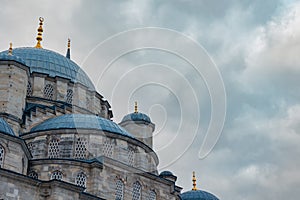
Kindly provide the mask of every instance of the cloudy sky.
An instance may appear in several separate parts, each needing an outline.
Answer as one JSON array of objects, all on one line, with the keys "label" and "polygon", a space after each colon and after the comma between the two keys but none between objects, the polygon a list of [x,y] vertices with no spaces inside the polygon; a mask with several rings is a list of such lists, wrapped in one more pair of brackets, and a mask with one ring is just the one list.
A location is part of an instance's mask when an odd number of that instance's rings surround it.
[{"label": "cloudy sky", "polygon": [[[300,194],[300,174],[298,170],[300,166],[300,87],[299,83],[300,71],[300,2],[289,0],[233,0],[223,1],[211,0],[153,1],[147,0],[123,1],[86,1],[80,0],[58,1],[17,1],[0,0],[0,50],[6,50],[12,41],[14,47],[34,46],[39,16],[43,16],[45,20],[42,46],[65,55],[67,38],[71,37],[72,43],[71,58],[88,73],[100,93],[111,103],[114,114],[114,121],[119,122],[126,113],[133,111],[133,101],[138,100],[140,111],[148,114],[156,125],[154,136],[154,147],[160,159],[160,171],[169,170],[179,177],[177,183],[186,191],[191,189],[191,175],[194,170],[198,178],[198,188],[210,191],[222,199],[234,200],[287,199],[298,199]],[[203,141],[207,141],[205,148],[209,151],[207,156],[198,156]],[[223,128],[219,137],[219,128]],[[225,116],[224,128],[222,121]]]}]

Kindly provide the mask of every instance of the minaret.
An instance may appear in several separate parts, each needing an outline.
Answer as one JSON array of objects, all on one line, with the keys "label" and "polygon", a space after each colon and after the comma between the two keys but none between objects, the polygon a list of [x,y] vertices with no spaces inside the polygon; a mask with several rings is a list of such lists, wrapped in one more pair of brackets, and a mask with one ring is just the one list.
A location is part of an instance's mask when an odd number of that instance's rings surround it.
[{"label": "minaret", "polygon": [[68,39],[68,46],[66,56],[66,58],[70,59],[70,43],[71,41],[69,37]]},{"label": "minaret", "polygon": [[38,34],[36,38],[37,42],[37,43],[35,47],[36,48],[42,48],[41,44],[42,38],[43,29],[42,25],[43,27],[44,18],[40,17],[39,20],[40,21],[38,29],[37,28]]}]

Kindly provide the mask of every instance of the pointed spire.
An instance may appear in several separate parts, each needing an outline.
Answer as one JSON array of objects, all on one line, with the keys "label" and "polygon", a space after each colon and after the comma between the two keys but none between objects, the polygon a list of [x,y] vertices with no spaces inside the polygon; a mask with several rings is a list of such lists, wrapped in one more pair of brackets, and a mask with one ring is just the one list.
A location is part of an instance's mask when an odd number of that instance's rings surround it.
[{"label": "pointed spire", "polygon": [[69,37],[68,39],[68,46],[66,56],[69,60],[70,58],[70,43],[71,41]]},{"label": "pointed spire", "polygon": [[8,55],[12,55],[12,51],[13,51],[12,47],[12,43],[10,43],[10,46],[8,51]]},{"label": "pointed spire", "polygon": [[192,180],[193,182],[193,186],[192,190],[197,190],[196,185],[196,181],[195,172],[193,172],[193,176]]},{"label": "pointed spire", "polygon": [[42,27],[44,20],[44,18],[40,17],[39,19],[40,23],[39,24],[39,28],[37,29],[38,33],[37,38],[36,36],[37,43],[35,47],[36,48],[42,48],[41,43],[42,39],[43,27]]},{"label": "pointed spire", "polygon": [[135,106],[134,109],[135,107],[134,113],[138,113],[138,105],[136,100],[135,102]]}]

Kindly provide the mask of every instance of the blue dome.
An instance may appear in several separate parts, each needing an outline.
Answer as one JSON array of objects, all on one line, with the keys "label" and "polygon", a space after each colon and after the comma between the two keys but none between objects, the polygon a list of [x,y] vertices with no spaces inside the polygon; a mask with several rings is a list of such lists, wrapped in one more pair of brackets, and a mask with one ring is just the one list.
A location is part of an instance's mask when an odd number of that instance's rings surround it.
[{"label": "blue dome", "polygon": [[31,132],[44,131],[50,130],[65,129],[93,129],[105,131],[122,135],[129,137],[134,138],[132,135],[122,128],[115,123],[107,119],[102,118],[95,115],[75,114],[66,114],[68,115],[64,115],[57,117],[49,119],[36,126],[31,129]]},{"label": "blue dome", "polygon": [[181,194],[180,196],[182,200],[220,200],[217,197],[210,193],[205,191],[199,190],[192,190]]},{"label": "blue dome", "polygon": [[2,118],[0,116],[0,132],[10,135],[15,136],[15,135],[12,129],[8,123]]},{"label": "blue dome", "polygon": [[135,113],[136,112],[129,114],[123,117],[122,121],[120,122],[131,121],[144,121],[150,123],[151,123],[151,121],[150,117],[145,114],[139,112]]},{"label": "blue dome", "polygon": [[168,171],[164,171],[160,173],[160,176],[174,176],[172,172]]},{"label": "blue dome", "polygon": [[24,65],[25,65],[25,61],[21,58],[13,54],[14,55],[8,55],[7,51],[6,53],[1,53],[0,56],[0,60],[9,61],[15,61]]},{"label": "blue dome", "polygon": [[[13,55],[18,57],[24,60],[26,65],[30,68],[30,72],[32,73],[34,72],[47,74],[51,77],[57,77],[55,76],[66,78],[76,83],[77,82],[82,84],[87,87],[91,90],[96,91],[93,84],[85,72],[75,63],[71,60],[57,53],[50,50],[40,48],[28,47],[23,47],[21,48],[17,48],[13,49]],[[1,53],[2,54],[7,55],[8,50]]]}]

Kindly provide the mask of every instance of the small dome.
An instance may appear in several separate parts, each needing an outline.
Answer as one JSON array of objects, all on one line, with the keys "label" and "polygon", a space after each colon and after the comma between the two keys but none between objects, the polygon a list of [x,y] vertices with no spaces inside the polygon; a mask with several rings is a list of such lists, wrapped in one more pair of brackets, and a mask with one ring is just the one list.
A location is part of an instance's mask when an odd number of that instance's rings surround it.
[{"label": "small dome", "polygon": [[[30,73],[34,72],[47,74],[51,77],[56,77],[56,76],[69,79],[74,82],[80,83],[87,87],[91,90],[95,91],[95,88],[92,82],[85,72],[75,63],[71,60],[62,55],[50,50],[40,48],[26,47],[18,48],[13,49],[13,56],[21,58],[30,69]],[[7,50],[3,52],[2,51],[1,56],[8,57],[8,52]],[[21,61],[20,59],[15,61]]]},{"label": "small dome", "polygon": [[25,65],[25,61],[21,58],[20,57],[13,54],[12,55],[8,55],[7,51],[6,53],[1,53],[0,56],[0,60],[5,61],[14,61],[19,63]]},{"label": "small dome", "polygon": [[168,171],[164,171],[160,173],[160,176],[174,176],[172,172]]},{"label": "small dome", "polygon": [[220,200],[217,197],[210,193],[205,191],[199,190],[190,190],[192,191],[185,192],[180,195],[181,199],[184,200]]},{"label": "small dome", "polygon": [[10,126],[4,119],[0,117],[0,132],[10,135],[15,136],[14,132]]},{"label": "small dome", "polygon": [[64,129],[93,129],[105,131],[125,136],[129,137],[134,138],[132,135],[112,121],[99,117],[95,115],[77,114],[66,114],[68,115],[64,115],[57,117],[49,119],[36,126],[32,128],[30,132],[34,132],[51,130]]},{"label": "small dome", "polygon": [[123,117],[122,121],[121,122],[121,123],[127,121],[143,121],[149,123],[151,123],[151,121],[150,117],[143,113],[138,112],[134,112],[134,113],[129,114]]}]

